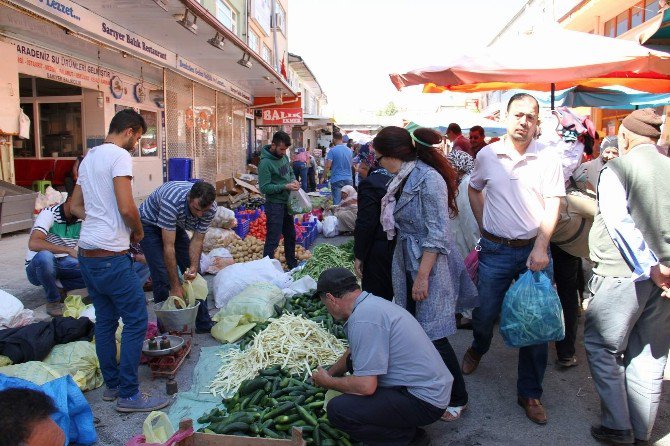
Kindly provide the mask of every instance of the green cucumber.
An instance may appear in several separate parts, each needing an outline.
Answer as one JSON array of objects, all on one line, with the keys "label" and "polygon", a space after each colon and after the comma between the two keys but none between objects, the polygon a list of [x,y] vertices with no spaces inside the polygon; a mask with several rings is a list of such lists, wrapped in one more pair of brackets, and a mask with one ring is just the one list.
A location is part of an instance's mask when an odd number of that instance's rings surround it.
[{"label": "green cucumber", "polygon": [[243,381],[239,388],[238,392],[240,396],[245,396],[250,394],[256,391],[256,390],[264,388],[264,387],[267,382],[266,378],[256,378],[252,380],[247,380]]},{"label": "green cucumber", "polygon": [[289,410],[294,407],[294,403],[288,402],[282,404],[275,409],[267,413],[263,416],[263,420],[266,420],[270,418],[274,418],[279,415],[283,414]]},{"label": "green cucumber", "polygon": [[274,431],[272,430],[268,427],[264,427],[261,432],[262,432],[263,435],[268,438],[278,439],[282,438],[281,436]]},{"label": "green cucumber", "polygon": [[228,424],[222,427],[218,432],[220,434],[224,434],[237,431],[244,432],[248,432],[250,425],[243,422],[237,421]]},{"label": "green cucumber", "polygon": [[343,437],[343,433],[333,428],[328,424],[324,422],[320,422],[319,424],[319,428],[326,434],[334,439],[338,439],[342,437]]},{"label": "green cucumber", "polygon": [[317,426],[318,424],[317,420],[304,408],[296,404],[295,407],[296,407],[298,412],[303,419],[305,421],[309,424],[313,426]]}]

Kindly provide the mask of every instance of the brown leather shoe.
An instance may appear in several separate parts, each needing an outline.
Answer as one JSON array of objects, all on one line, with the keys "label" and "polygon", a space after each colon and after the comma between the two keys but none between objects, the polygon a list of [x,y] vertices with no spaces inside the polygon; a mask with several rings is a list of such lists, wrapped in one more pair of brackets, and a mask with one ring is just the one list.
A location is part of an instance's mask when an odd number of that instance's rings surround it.
[{"label": "brown leather shoe", "polygon": [[478,366],[482,356],[476,352],[470,347],[466,352],[463,358],[461,367],[463,375],[468,375],[472,373],[476,370]]},{"label": "brown leather shoe", "polygon": [[527,417],[533,422],[544,426],[547,422],[547,416],[544,407],[539,399],[526,398],[518,397],[517,401],[520,406],[524,408]]}]

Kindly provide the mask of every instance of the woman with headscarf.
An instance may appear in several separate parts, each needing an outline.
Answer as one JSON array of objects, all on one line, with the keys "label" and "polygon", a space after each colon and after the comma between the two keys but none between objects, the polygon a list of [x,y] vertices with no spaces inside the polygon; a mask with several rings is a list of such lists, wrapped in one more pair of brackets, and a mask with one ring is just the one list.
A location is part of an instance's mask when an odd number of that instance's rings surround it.
[{"label": "woman with headscarf", "polygon": [[355,273],[362,279],[362,290],[391,301],[393,297],[393,288],[391,272],[391,265],[393,254],[393,243],[388,240],[380,222],[381,208],[381,201],[387,190],[387,185],[392,178],[388,171],[380,167],[375,159],[375,154],[368,149],[364,156],[359,156],[360,160],[358,174],[361,179],[358,192],[358,211],[354,234]]},{"label": "woman with headscarf", "polygon": [[381,130],[372,142],[380,165],[396,175],[390,183],[381,205],[381,222],[389,240],[395,238],[396,246],[394,252],[392,272],[395,302],[415,316],[437,349],[454,378],[450,404],[443,416],[443,421],[453,421],[459,419],[468,402],[468,396],[459,363],[447,337],[456,332],[455,314],[458,300],[458,308],[472,308],[478,305],[477,290],[465,269],[464,260],[457,248],[450,231],[450,218],[459,212],[456,204],[457,182],[457,173],[440,151],[443,137],[436,131],[426,128],[416,129],[411,135],[406,129],[390,126]]},{"label": "woman with headscarf", "polygon": [[354,231],[358,208],[357,193],[353,186],[347,185],[342,188],[341,193],[341,201],[339,205],[334,206],[333,211],[338,220],[337,228],[340,233],[350,232]]}]

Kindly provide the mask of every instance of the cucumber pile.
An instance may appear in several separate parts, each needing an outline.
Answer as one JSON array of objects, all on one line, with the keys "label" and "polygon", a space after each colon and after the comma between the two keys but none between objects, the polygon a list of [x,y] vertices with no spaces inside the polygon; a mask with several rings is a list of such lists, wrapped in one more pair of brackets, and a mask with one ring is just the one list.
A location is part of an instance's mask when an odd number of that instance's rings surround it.
[{"label": "cucumber pile", "polygon": [[347,434],[330,426],[324,410],[325,390],[302,381],[296,375],[292,376],[277,365],[260,371],[258,377],[243,382],[236,393],[230,398],[222,400],[225,407],[216,408],[198,419],[199,424],[209,424],[199,431],[210,433],[281,439],[290,438],[292,426],[301,428],[306,442],[311,445],[332,446],[351,446],[352,444]]}]

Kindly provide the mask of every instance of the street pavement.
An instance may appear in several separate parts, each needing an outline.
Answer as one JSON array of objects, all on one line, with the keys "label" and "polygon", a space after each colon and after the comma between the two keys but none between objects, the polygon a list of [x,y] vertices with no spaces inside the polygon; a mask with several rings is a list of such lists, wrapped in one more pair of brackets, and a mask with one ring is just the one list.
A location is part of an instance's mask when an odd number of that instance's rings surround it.
[{"label": "street pavement", "polygon": [[[526,418],[523,411],[516,403],[516,383],[517,351],[504,346],[500,336],[496,334],[490,352],[485,356],[476,372],[466,378],[470,399],[469,406],[462,419],[452,423],[437,422],[427,428],[435,445],[491,446],[496,445],[599,445],[589,434],[590,425],[599,421],[599,403],[588,368],[582,342],[583,323],[580,324],[577,354],[579,366],[560,371],[554,367],[555,350],[550,347],[550,359],[544,381],[544,395],[542,399],[549,416],[549,423],[544,426],[535,425]],[[36,310],[36,318],[46,318],[42,291],[27,281],[23,266],[28,237],[27,232],[3,236],[0,243],[0,288],[20,298],[26,307]],[[140,433],[147,414],[121,415],[114,410],[114,403],[102,402],[102,387],[85,394],[95,416],[100,445],[121,446],[131,437]],[[670,367],[666,374],[660,408],[650,444],[670,446]],[[199,348],[218,344],[210,335],[195,335],[193,352],[176,376],[180,391],[188,390],[191,384],[191,377],[199,356]],[[141,389],[153,393],[165,393],[165,379],[152,380],[147,366],[140,366]],[[460,359],[472,340],[472,331],[460,330],[449,339]],[[338,244],[348,239],[340,237],[331,240],[318,239],[317,243],[324,241]],[[214,308],[210,295],[210,308]]]}]

